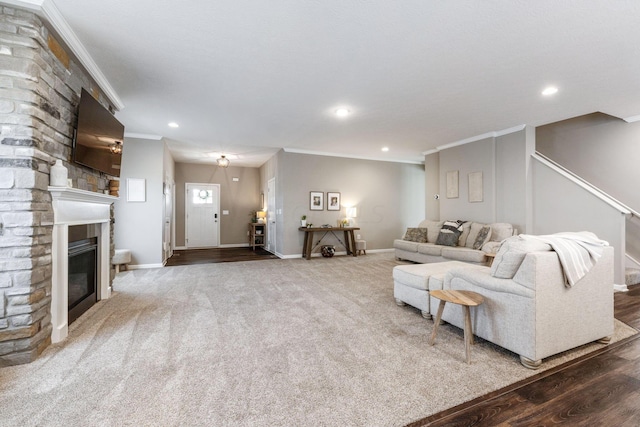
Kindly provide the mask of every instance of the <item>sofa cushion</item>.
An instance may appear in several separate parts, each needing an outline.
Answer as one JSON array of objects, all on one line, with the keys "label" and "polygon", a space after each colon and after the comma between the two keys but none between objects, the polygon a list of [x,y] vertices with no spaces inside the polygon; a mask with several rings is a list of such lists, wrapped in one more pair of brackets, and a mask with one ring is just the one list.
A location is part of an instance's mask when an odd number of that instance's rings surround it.
[{"label": "sofa cushion", "polygon": [[465,243],[465,247],[469,248],[473,248],[473,246],[480,230],[486,225],[481,223],[472,222],[470,226],[470,230]]},{"label": "sofa cushion", "polygon": [[428,229],[428,243],[436,243],[438,235],[444,221],[423,220],[419,225],[419,227],[423,227]]},{"label": "sofa cushion", "polygon": [[427,228],[407,228],[406,232],[404,236],[403,240],[420,243],[427,243]]},{"label": "sofa cushion", "polygon": [[394,248],[407,251],[410,252],[417,252],[418,247],[420,244],[416,242],[412,242],[404,240],[399,239],[395,239],[397,240],[394,240]]},{"label": "sofa cushion", "polygon": [[492,232],[492,230],[490,226],[485,226],[480,229],[480,230],[477,235],[472,247],[473,249],[480,250],[484,244],[490,240]]},{"label": "sofa cushion", "polygon": [[514,231],[513,225],[508,223],[490,223],[491,231],[491,236],[490,241],[500,242],[512,236]]},{"label": "sofa cushion", "polygon": [[466,244],[467,238],[469,234],[471,225],[472,223],[468,221],[467,221],[463,223],[462,228],[462,232],[458,240],[458,246],[465,246]]},{"label": "sofa cushion", "polygon": [[527,253],[537,251],[547,251],[551,250],[551,246],[536,239],[526,239],[520,236],[513,236],[504,240],[497,253],[491,267],[491,276],[499,278],[509,279],[513,278],[523,261]]},{"label": "sofa cushion", "polygon": [[457,260],[466,262],[481,263],[486,261],[485,254],[483,251],[471,249],[472,248],[456,247],[448,247],[442,246],[442,256],[448,259]]},{"label": "sofa cushion", "polygon": [[395,283],[396,282],[409,287],[427,291],[429,279],[432,275],[443,275],[452,268],[466,267],[463,263],[452,261],[445,262],[422,264],[402,265],[394,267],[392,275]]},{"label": "sofa cushion", "polygon": [[440,256],[442,252],[443,246],[440,245],[440,246],[433,243],[427,243],[425,244],[419,244],[417,250],[418,253],[429,255]]},{"label": "sofa cushion", "polygon": [[443,224],[435,244],[449,246],[457,246],[457,244],[459,237],[462,232],[463,221],[445,221]]}]

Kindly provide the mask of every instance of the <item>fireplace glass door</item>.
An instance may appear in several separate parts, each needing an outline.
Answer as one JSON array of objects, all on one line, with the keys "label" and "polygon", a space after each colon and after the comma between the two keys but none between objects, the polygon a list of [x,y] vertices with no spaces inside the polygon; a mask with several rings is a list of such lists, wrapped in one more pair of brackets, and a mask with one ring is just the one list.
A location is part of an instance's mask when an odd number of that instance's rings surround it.
[{"label": "fireplace glass door", "polygon": [[90,238],[79,241],[69,243],[68,285],[68,322],[70,324],[89,308],[94,305],[97,300],[97,238]]}]

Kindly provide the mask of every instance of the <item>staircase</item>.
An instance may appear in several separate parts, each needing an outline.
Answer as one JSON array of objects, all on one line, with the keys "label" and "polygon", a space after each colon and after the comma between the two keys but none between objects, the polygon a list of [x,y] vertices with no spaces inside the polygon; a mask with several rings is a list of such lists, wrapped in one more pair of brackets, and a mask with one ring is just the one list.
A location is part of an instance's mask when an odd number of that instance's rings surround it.
[{"label": "staircase", "polygon": [[625,284],[628,286],[639,284],[640,284],[640,269],[632,268],[627,268],[625,271]]}]

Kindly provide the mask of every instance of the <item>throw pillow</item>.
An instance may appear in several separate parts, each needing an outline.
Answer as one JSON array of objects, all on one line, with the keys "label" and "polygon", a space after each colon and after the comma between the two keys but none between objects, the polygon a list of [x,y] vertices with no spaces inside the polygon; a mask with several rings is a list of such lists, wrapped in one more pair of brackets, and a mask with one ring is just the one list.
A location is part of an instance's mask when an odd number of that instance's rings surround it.
[{"label": "throw pillow", "polygon": [[470,231],[471,223],[472,222],[465,221],[463,225],[461,234],[458,241],[458,246],[460,246],[464,247],[466,244],[467,239]]},{"label": "throw pillow", "polygon": [[427,228],[407,228],[407,230],[403,239],[403,240],[415,242],[420,243],[427,243]]},{"label": "throw pillow", "polygon": [[550,245],[534,239],[526,239],[520,236],[514,236],[504,240],[497,253],[491,267],[490,273],[492,277],[507,279],[512,279],[515,275],[523,261],[527,253],[537,251],[547,251],[551,250]]},{"label": "throw pillow", "polygon": [[440,232],[436,241],[436,245],[451,246],[457,246],[458,239],[460,234],[443,228]]},{"label": "throw pillow", "polygon": [[457,246],[458,240],[462,232],[463,226],[463,221],[445,221],[442,226],[437,238],[436,243],[438,245],[453,246]]},{"label": "throw pillow", "polygon": [[491,227],[487,226],[483,226],[480,230],[477,235],[474,243],[472,247],[472,248],[476,250],[480,250],[485,243],[490,240],[491,234]]},{"label": "throw pillow", "polygon": [[480,231],[485,225],[485,224],[480,223],[472,222],[470,228],[465,244],[465,247],[469,248],[473,248],[473,246]]},{"label": "throw pillow", "polygon": [[493,241],[500,242],[512,236],[513,236],[514,232],[513,225],[509,223],[491,223],[490,226],[492,230],[490,240]]}]

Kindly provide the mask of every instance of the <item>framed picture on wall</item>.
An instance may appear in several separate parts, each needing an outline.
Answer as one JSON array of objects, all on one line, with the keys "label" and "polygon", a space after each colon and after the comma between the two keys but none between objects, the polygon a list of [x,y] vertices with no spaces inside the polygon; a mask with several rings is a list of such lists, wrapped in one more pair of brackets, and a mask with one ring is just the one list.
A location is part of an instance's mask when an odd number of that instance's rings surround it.
[{"label": "framed picture on wall", "polygon": [[327,210],[332,211],[339,211],[340,209],[340,193],[338,192],[327,192]]},{"label": "framed picture on wall", "polygon": [[483,176],[482,172],[473,172],[468,174],[469,186],[469,202],[483,202]]},{"label": "framed picture on wall", "polygon": [[310,210],[315,211],[320,211],[324,210],[324,192],[312,191],[310,193]]}]

